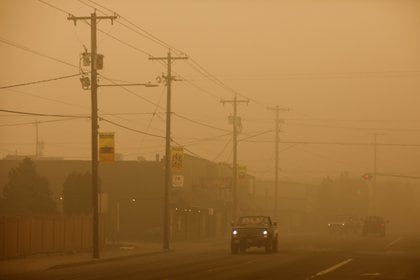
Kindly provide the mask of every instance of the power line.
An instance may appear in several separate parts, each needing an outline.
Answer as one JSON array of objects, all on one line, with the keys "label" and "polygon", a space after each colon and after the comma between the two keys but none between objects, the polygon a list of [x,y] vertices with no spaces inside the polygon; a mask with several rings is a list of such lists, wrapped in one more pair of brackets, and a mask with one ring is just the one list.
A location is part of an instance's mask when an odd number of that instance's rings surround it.
[{"label": "power line", "polygon": [[124,115],[128,116],[133,115],[155,115],[159,113],[155,112],[128,112],[126,113],[105,113],[100,115],[104,116],[106,115],[111,116],[115,116]]},{"label": "power line", "polygon": [[[148,132],[150,128],[153,121],[154,120],[157,113],[157,111],[160,105],[160,103],[164,94],[165,90],[165,85],[163,88],[162,86],[162,91],[160,95],[160,97],[152,115],[150,119],[146,129],[147,131]],[[144,137],[143,137],[140,142],[140,146],[141,148],[144,141]]]},{"label": "power line", "polygon": [[398,77],[410,75],[420,75],[420,70],[390,70],[388,71],[374,71],[344,72],[318,73],[315,72],[311,73],[296,73],[286,74],[275,76],[256,76],[230,77],[224,77],[224,79],[231,80],[243,80],[247,81],[252,80],[282,80],[305,79],[332,79],[355,78],[366,78],[389,77]]},{"label": "power line", "polygon": [[110,12],[118,14],[120,18],[124,20],[131,25],[141,31],[141,32],[137,31],[126,25],[117,20],[115,21],[122,25],[141,36],[142,36],[148,39],[165,48],[167,48],[175,51],[179,54],[185,54],[182,51],[169,44],[155,36],[143,28],[136,24],[131,21],[125,17],[120,15],[120,14],[115,11],[108,8],[96,2],[91,0],[86,0],[96,5],[97,6],[102,8]]},{"label": "power line", "polygon": [[[139,48],[120,39],[103,30],[99,28],[97,28],[98,31],[102,33],[124,45],[129,47],[146,55],[151,56],[151,54]],[[42,0],[38,0],[38,1],[55,9],[68,15],[71,15],[71,13],[60,8]],[[94,8],[94,7],[87,4],[79,0],[77,0],[81,3],[90,7]],[[88,22],[84,21],[85,24],[90,25]]]},{"label": "power line", "polygon": [[215,94],[210,91],[204,89],[191,81],[178,73],[177,73],[174,71],[173,71],[176,75],[180,77],[181,79],[197,89],[202,92],[210,96],[216,98],[219,102],[221,99],[221,97]]},{"label": "power line", "polygon": [[178,117],[179,118],[189,121],[196,124],[210,128],[221,131],[230,132],[230,130],[225,129],[217,127],[201,122],[191,119],[176,113],[173,113],[173,115]]},{"label": "power line", "polygon": [[286,118],[283,120],[290,121],[306,121],[311,122],[309,121],[324,122],[420,122],[420,119],[370,119],[333,119],[313,118]]},{"label": "power line", "polygon": [[146,102],[159,108],[164,109],[161,105],[150,100],[140,95],[139,95],[133,91],[128,89],[127,87],[120,85],[117,83],[112,79],[105,76],[101,74],[97,74],[106,80],[121,88],[127,92],[141,99]]},{"label": "power line", "polygon": [[[119,17],[123,19],[136,28],[145,34],[141,33],[126,25],[117,20],[115,21],[122,25],[139,35],[144,37],[162,46],[176,51],[180,54],[184,54],[184,52],[170,45],[139,26],[135,24],[123,16],[122,16],[115,11],[97,3],[97,2],[90,0],[86,0],[110,12],[117,13]],[[238,92],[227,85],[200,65],[198,62],[193,59],[190,60],[195,64],[186,63],[201,74],[208,78],[216,84],[226,90],[233,93],[246,97],[246,96]],[[207,91],[203,90],[196,85],[189,81],[190,84],[204,92],[210,95],[219,99],[219,97]],[[249,99],[260,105],[265,106],[264,104],[254,99],[247,97]],[[113,36],[108,34],[108,35],[121,42],[120,40]],[[137,49],[137,48],[129,44],[126,44],[132,48]],[[140,50],[141,52],[146,54],[151,55],[144,51]],[[91,6],[85,3],[83,4],[87,5],[91,7]],[[82,4],[83,2],[79,0]]]},{"label": "power line", "polygon": [[[70,103],[59,100],[54,99],[41,96],[16,90],[14,89],[7,89],[7,90],[31,96],[45,100],[54,102],[74,107],[82,108],[84,109],[88,108],[88,107],[77,104]],[[107,115],[110,116],[115,116],[120,119],[126,121],[132,121],[130,120],[119,116],[122,115],[135,115],[154,114],[152,113],[108,113],[102,110],[98,110],[101,114],[103,116]],[[29,115],[21,115],[24,116],[31,116]],[[13,115],[8,115],[11,116]]]},{"label": "power line", "polygon": [[76,74],[62,76],[54,78],[47,79],[35,81],[25,83],[17,84],[6,86],[1,86],[0,89],[7,89],[17,87],[25,86],[30,85],[44,83],[59,80],[65,79],[77,76],[80,76],[80,72]]},{"label": "power line", "polygon": [[217,154],[213,160],[214,161],[216,161],[224,152],[229,145],[230,143],[233,139],[233,137],[229,138],[228,140],[223,147],[221,151]]},{"label": "power line", "polygon": [[26,95],[37,98],[53,102],[66,105],[69,106],[76,107],[84,109],[88,108],[87,106],[83,106],[83,105],[66,102],[64,102],[64,101],[51,98],[49,98],[31,93],[21,91],[14,89],[7,89],[7,91],[9,91],[17,93]]},{"label": "power line", "polygon": [[[96,1],[86,0],[110,12],[117,13],[119,17],[123,19],[133,26],[140,30],[141,32],[139,32],[128,26],[117,20],[115,21],[118,23],[129,29],[137,34],[146,38],[162,46],[176,51],[180,54],[185,54],[182,51],[170,45],[152,34],[139,26],[135,24],[123,16],[122,16],[115,11],[97,3]],[[187,64],[200,73],[211,80],[218,85],[226,90],[240,95],[245,97],[245,95],[239,93],[221,81],[194,60],[191,61],[195,64],[187,63]],[[104,31],[100,31],[103,33],[118,41],[123,44],[127,46],[150,56],[152,55],[149,53],[123,41],[115,37]],[[190,81],[186,81],[191,85],[197,88],[203,92],[215,98],[220,99],[220,97],[206,90],[204,90],[195,84]],[[265,105],[255,99],[249,98],[251,100],[259,104],[264,106]],[[92,8],[92,6],[87,4],[82,1],[78,0],[80,2]],[[177,74],[178,76],[182,77],[181,75]],[[140,33],[142,32],[146,34]]]},{"label": "power line", "polygon": [[66,14],[67,15],[71,14],[71,13],[65,10],[51,4],[47,2],[42,0],[37,0],[40,2],[48,6],[61,12]]},{"label": "power line", "polygon": [[[267,107],[266,105],[259,101],[249,97],[235,90],[229,86],[227,85],[214,75],[207,70],[202,66],[195,60],[192,58],[190,58],[191,62],[195,64],[198,68],[202,70],[202,73],[201,71],[198,71],[202,74],[203,71],[206,75],[204,75],[210,77],[212,81],[218,85],[226,90],[239,95],[252,101],[262,106]],[[186,63],[189,64],[191,67],[191,64],[190,63]],[[194,66],[193,68],[196,70],[197,70]]]},{"label": "power line", "polygon": [[230,131],[229,133],[224,134],[211,137],[209,137],[198,139],[195,140],[184,144],[186,145],[184,146],[189,146],[199,144],[204,142],[216,140],[222,138],[226,136],[231,135]]},{"label": "power line", "polygon": [[301,147],[300,146],[300,150],[301,150],[307,154],[311,155],[314,157],[320,158],[328,161],[337,163],[342,165],[349,166],[355,166],[355,164],[354,162],[338,160],[332,158],[319,153],[314,152],[306,150]]},{"label": "power line", "polygon": [[[122,40],[101,29],[99,27],[97,30],[111,38],[117,41],[122,44],[131,48],[148,56],[153,56],[150,53],[137,47]],[[85,23],[89,25],[89,23],[85,22]]]},{"label": "power line", "polygon": [[55,117],[74,118],[90,118],[90,116],[76,115],[71,115],[53,114],[40,113],[28,112],[18,111],[12,110],[0,109],[0,112],[4,112],[17,114],[26,115],[36,116]]},{"label": "power line", "polygon": [[48,59],[58,62],[62,64],[76,68],[80,68],[76,65],[65,61],[37,51],[27,47],[20,44],[4,38],[0,37],[0,42],[4,43],[19,49],[29,52]]},{"label": "power line", "polygon": [[261,135],[263,135],[274,131],[272,130],[268,130],[266,131],[260,132],[256,134],[252,135],[249,136],[238,140],[240,142],[248,139],[257,137]]},{"label": "power line", "polygon": [[8,124],[4,124],[0,125],[0,127],[12,127],[19,126],[30,125],[46,123],[51,123],[55,122],[68,121],[78,119],[80,119],[80,117],[71,117],[73,118],[63,119],[58,119],[52,120],[40,121],[30,122],[22,123]]},{"label": "power line", "polygon": [[384,128],[364,127],[366,128],[360,127],[353,127],[339,126],[325,125],[307,124],[302,124],[296,123],[290,125],[309,127],[322,127],[326,128],[343,129],[360,130],[379,131],[392,131],[411,132],[420,132],[420,129],[412,129],[392,128]]},{"label": "power line", "polygon": [[178,142],[173,139],[172,138],[172,142],[173,142],[178,145],[184,147],[182,148],[191,154],[197,157],[205,160],[205,158],[194,152],[184,146]]},{"label": "power line", "polygon": [[[311,141],[279,141],[279,143],[286,144],[292,144],[313,145],[331,145],[352,146],[373,146],[376,144],[372,143],[368,143],[346,142],[333,142]],[[375,145],[380,146],[384,146],[415,147],[420,147],[420,144],[416,144],[396,143],[378,143]],[[274,143],[274,141],[272,140],[255,141],[253,140],[246,140],[243,142],[264,143]]]},{"label": "power line", "polygon": [[115,122],[109,120],[102,117],[99,117],[100,120],[114,125],[131,131],[145,135],[155,137],[161,138],[165,138],[164,136],[153,134],[139,130],[131,128]]}]

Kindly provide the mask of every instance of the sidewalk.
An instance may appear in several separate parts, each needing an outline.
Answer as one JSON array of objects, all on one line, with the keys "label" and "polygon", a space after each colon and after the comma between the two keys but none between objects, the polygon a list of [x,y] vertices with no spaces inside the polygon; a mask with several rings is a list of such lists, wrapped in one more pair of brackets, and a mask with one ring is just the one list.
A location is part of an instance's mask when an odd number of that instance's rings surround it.
[{"label": "sidewalk", "polygon": [[171,250],[162,250],[162,243],[121,242],[117,244],[109,244],[100,251],[100,259],[92,259],[92,252],[61,253],[41,254],[5,260],[0,260],[0,279],[7,279],[7,277],[15,276],[19,274],[39,271],[92,264],[96,262],[106,262],[121,259],[165,253],[182,250],[201,250],[213,246],[219,246],[223,248],[228,246],[229,242],[228,237],[221,237],[217,238],[182,241],[171,242]]},{"label": "sidewalk", "polygon": [[127,258],[144,255],[157,254],[167,252],[169,252],[162,249],[162,245],[159,243],[134,243],[112,244],[108,245],[100,251],[100,259],[93,259],[91,252],[60,253],[40,254],[5,260],[0,260],[0,278],[5,276],[35,271],[40,271],[50,269],[90,264],[96,262],[104,262],[119,259]]}]

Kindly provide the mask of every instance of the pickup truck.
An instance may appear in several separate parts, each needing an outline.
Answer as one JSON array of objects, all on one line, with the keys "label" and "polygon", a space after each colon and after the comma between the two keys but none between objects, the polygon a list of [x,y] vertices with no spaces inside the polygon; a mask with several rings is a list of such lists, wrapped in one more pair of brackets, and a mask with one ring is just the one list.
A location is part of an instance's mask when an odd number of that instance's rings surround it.
[{"label": "pickup truck", "polygon": [[232,254],[236,254],[239,252],[244,253],[248,248],[253,247],[264,247],[266,253],[276,252],[278,248],[278,235],[277,224],[272,222],[271,218],[268,216],[243,216],[238,219],[237,223],[232,223],[231,242],[231,250]]}]

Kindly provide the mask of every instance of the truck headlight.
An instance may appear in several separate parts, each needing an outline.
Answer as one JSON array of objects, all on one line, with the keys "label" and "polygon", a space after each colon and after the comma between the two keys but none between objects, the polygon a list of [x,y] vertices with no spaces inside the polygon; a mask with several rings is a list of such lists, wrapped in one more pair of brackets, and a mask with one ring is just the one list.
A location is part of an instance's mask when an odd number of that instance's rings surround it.
[{"label": "truck headlight", "polygon": [[267,235],[268,233],[267,229],[266,231],[265,229],[263,232],[264,235]]},{"label": "truck headlight", "polygon": [[232,234],[235,236],[238,234],[237,230],[233,230]]}]

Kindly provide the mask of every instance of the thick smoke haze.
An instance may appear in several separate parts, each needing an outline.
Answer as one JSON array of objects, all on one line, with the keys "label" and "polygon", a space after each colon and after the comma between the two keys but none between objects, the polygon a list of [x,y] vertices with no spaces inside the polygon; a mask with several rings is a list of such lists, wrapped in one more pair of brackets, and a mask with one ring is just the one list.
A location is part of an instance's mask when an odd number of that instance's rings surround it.
[{"label": "thick smoke haze", "polygon": [[[378,143],[418,144],[420,139],[419,122],[420,36],[418,32],[420,5],[415,1],[274,1],[102,1],[129,19],[193,59],[174,62],[173,70],[185,80],[173,84],[173,112],[222,129],[231,130],[228,120],[233,106],[220,104],[220,100],[233,98],[233,92],[222,88],[190,66],[195,61],[231,88],[250,99],[249,106],[239,105],[243,128],[240,139],[274,129],[274,113],[265,107],[278,105],[291,111],[281,113],[281,141],[373,143],[373,133],[380,133]],[[2,62],[0,80],[2,86],[51,78],[78,73],[79,54],[90,47],[90,28],[81,21],[75,27],[66,14],[36,1],[13,1],[1,0],[0,37],[77,66],[72,67],[2,43],[0,55]],[[54,118],[12,115],[1,117],[1,154],[35,154],[35,125],[12,125],[39,120],[39,139],[44,142],[44,155],[76,159],[90,159],[90,122],[85,119],[41,123]],[[103,21],[98,24],[98,52],[104,55],[104,68],[100,75],[125,81],[142,83],[154,80],[165,71],[165,66],[148,59],[149,55],[164,56],[168,50],[118,24]],[[345,170],[356,176],[373,169],[373,148],[369,146],[296,144],[282,143],[280,147],[281,178],[316,182],[326,175],[337,176]],[[90,114],[90,95],[76,78],[2,90],[0,97],[2,109],[52,114],[83,115]],[[117,87],[99,88],[99,114],[125,114],[109,115],[109,119],[129,127],[164,136],[165,89],[161,86],[156,88],[130,87],[131,93]],[[192,151],[210,160],[232,162],[232,151],[228,136],[220,136],[225,133],[175,116],[173,120],[173,137]],[[239,143],[238,157],[240,164],[246,165],[249,172],[261,178],[272,178],[274,171],[274,132],[268,132]],[[164,141],[132,132],[100,121],[100,130],[116,132],[116,150],[126,160],[139,158],[154,159],[156,153],[164,154]],[[418,147],[385,147],[378,147],[378,168],[382,172],[417,175],[420,164],[420,151]],[[89,15],[93,9],[77,1],[53,1],[56,6],[75,15]],[[110,83],[100,77],[100,84]],[[148,103],[142,97],[160,106]],[[205,142],[201,139],[216,137]]]}]

